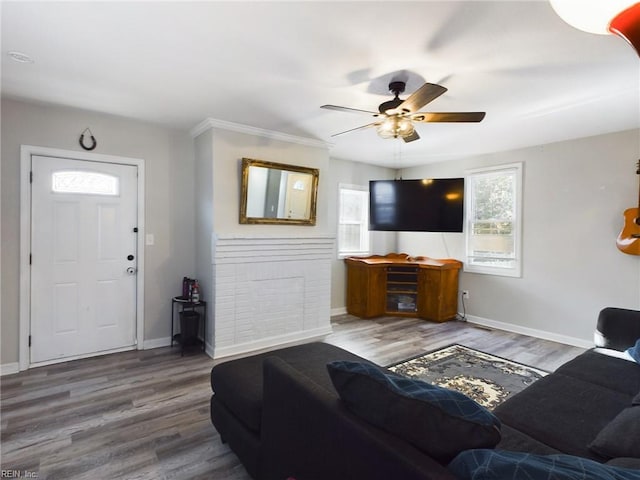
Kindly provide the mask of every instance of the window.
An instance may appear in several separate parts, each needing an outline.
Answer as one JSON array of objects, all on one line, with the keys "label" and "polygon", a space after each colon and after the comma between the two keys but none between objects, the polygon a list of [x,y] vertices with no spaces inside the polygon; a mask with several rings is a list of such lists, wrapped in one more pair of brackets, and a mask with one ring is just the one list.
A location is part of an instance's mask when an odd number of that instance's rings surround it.
[{"label": "window", "polygon": [[52,191],[58,193],[73,193],[84,194],[107,195],[115,196],[119,195],[119,179],[111,175],[87,171],[58,171],[53,173],[52,178]]},{"label": "window", "polygon": [[496,167],[479,169],[467,172],[466,186],[467,190],[466,195],[466,254],[465,271],[480,273],[519,277],[521,273],[521,244],[522,164],[518,163]]},{"label": "window", "polygon": [[339,257],[344,257],[352,255],[365,255],[369,253],[368,209],[369,203],[369,193],[366,187],[339,184],[338,221],[338,251]]}]

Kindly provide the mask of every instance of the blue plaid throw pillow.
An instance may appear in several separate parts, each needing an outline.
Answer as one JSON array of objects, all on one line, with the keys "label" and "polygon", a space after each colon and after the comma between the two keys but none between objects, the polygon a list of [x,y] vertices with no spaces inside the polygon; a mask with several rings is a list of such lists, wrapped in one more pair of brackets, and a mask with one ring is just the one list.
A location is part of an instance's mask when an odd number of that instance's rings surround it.
[{"label": "blue plaid throw pillow", "polygon": [[625,350],[637,363],[640,363],[640,339],[638,339],[635,344],[631,347]]},{"label": "blue plaid throw pillow", "polygon": [[640,480],[640,470],[635,470],[604,465],[594,461],[579,457],[561,454],[544,456],[525,453],[480,449],[466,451],[459,454],[447,467],[459,480],[550,480]]},{"label": "blue plaid throw pillow", "polygon": [[461,393],[385,371],[371,364],[347,361],[336,361],[327,365],[333,384],[347,408],[367,421],[407,441],[439,461],[448,462],[462,450],[473,448],[487,448],[495,446],[500,440],[500,422],[492,413]]}]

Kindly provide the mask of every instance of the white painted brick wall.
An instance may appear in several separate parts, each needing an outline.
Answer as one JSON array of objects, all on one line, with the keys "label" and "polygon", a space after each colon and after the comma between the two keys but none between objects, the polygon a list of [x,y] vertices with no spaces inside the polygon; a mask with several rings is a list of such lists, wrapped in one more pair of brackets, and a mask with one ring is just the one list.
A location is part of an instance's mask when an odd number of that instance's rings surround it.
[{"label": "white painted brick wall", "polygon": [[334,238],[325,236],[311,237],[256,237],[218,236],[213,244],[214,297],[212,303],[213,318],[214,358],[241,353],[302,340],[330,332],[331,261],[334,250]]}]

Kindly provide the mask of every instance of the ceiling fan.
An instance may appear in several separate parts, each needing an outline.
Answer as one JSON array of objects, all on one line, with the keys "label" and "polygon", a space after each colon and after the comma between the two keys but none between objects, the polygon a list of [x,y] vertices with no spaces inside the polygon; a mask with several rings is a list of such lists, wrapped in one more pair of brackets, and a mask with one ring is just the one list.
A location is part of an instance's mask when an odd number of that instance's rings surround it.
[{"label": "ceiling fan", "polygon": [[480,122],[485,116],[485,112],[443,112],[439,113],[419,112],[420,108],[431,102],[447,91],[445,87],[436,84],[426,83],[405,100],[400,99],[399,95],[405,91],[406,85],[404,81],[390,81],[389,90],[395,95],[394,99],[381,103],[377,112],[332,105],[324,105],[320,108],[346,112],[370,114],[376,119],[374,122],[332,135],[331,137],[375,126],[378,134],[383,138],[401,138],[408,143],[420,138],[414,127],[413,122],[429,123],[434,122]]}]

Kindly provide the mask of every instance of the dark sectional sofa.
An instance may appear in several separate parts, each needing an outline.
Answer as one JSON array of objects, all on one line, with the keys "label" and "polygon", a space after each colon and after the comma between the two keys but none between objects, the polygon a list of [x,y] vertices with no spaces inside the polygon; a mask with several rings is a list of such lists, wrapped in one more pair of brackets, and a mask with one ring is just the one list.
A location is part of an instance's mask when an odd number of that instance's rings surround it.
[{"label": "dark sectional sofa", "polygon": [[[325,365],[336,360],[368,361],[342,349],[325,343],[313,343],[283,349],[218,364],[212,370],[211,420],[223,439],[237,455],[253,478],[271,480],[293,478],[300,480],[353,479],[371,480],[456,479],[444,465],[403,439],[369,423],[348,409],[335,390]],[[640,364],[589,350],[501,404],[493,413],[501,420],[501,439],[495,449],[544,455],[567,454],[622,468],[640,469]],[[601,346],[620,351],[632,346],[640,336],[640,312],[608,307],[599,313],[596,337]]]}]

